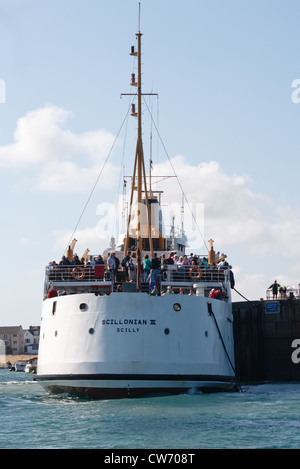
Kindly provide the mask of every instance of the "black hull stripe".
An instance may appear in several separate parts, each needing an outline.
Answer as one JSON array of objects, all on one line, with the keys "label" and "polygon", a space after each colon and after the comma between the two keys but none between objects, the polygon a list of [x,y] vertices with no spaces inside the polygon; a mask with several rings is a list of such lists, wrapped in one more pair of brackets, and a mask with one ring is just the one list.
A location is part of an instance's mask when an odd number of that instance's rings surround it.
[{"label": "black hull stripe", "polygon": [[83,380],[98,381],[116,381],[114,380],[123,381],[173,381],[171,382],[177,381],[220,382],[232,383],[236,382],[236,378],[234,376],[212,375],[174,375],[166,374],[162,375],[158,374],[54,374],[49,375],[36,375],[36,381],[79,381]]}]

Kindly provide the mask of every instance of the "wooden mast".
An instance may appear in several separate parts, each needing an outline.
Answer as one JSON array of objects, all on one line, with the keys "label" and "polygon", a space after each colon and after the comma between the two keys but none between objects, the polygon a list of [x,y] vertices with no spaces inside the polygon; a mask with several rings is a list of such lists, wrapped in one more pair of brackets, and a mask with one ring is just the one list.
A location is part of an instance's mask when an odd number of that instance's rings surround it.
[{"label": "wooden mast", "polygon": [[[142,83],[141,60],[141,40],[142,34],[140,31],[136,34],[137,38],[137,51],[132,47],[130,55],[137,56],[137,67],[138,71],[137,82],[135,79],[135,74],[132,74],[131,79],[131,85],[137,87],[137,112],[136,112],[134,103],[132,106],[132,111],[131,115],[137,118],[138,123],[137,128],[137,137],[135,158],[131,192],[130,201],[129,214],[127,222],[127,227],[126,236],[124,244],[124,255],[127,254],[129,235],[129,226],[130,226],[134,189],[137,189],[137,198],[138,222],[136,232],[137,241],[136,246],[136,256],[138,265],[137,280],[137,290],[140,291],[139,280],[140,282],[139,264],[142,254],[143,249],[141,231],[141,220],[143,199],[142,195],[144,185],[145,200],[146,204],[148,231],[148,235],[151,257],[153,257],[153,242],[151,234],[151,219],[150,212],[151,208],[149,204],[144,157],[142,137]],[[135,179],[138,181],[135,187]]]}]

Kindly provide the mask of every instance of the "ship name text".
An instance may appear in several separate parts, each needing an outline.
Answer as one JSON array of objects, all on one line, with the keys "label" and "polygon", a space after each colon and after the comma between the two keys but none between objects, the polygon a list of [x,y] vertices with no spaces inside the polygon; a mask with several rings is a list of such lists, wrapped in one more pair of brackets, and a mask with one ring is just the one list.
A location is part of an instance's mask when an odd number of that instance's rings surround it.
[{"label": "ship name text", "polygon": [[[127,326],[139,326],[156,325],[156,320],[140,319],[128,319],[124,318],[126,319],[103,319],[102,321],[102,325],[108,325]],[[141,328],[137,327],[117,327],[117,332],[139,332]]]}]

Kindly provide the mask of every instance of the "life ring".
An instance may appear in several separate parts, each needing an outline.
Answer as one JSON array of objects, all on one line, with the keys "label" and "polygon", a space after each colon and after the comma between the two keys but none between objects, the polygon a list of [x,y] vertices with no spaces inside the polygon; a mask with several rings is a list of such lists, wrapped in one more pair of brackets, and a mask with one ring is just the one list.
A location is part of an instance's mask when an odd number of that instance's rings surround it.
[{"label": "life ring", "polygon": [[[83,268],[79,267],[75,267],[72,271],[72,275],[74,279],[79,280],[84,278],[85,274],[85,270]],[[76,274],[79,272],[81,272],[81,274],[79,275]]]}]

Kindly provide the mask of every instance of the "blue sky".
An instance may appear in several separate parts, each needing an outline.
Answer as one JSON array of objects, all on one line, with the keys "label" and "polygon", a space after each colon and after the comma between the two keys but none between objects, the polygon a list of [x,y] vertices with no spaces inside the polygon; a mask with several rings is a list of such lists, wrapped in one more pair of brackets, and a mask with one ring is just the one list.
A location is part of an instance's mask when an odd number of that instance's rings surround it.
[{"label": "blue sky", "polygon": [[[143,91],[158,93],[159,97],[147,101],[155,117],[165,148],[160,146],[158,137],[154,137],[153,153],[154,171],[172,173],[168,160],[170,158],[186,194],[193,204],[205,208],[201,224],[204,240],[214,238],[216,250],[226,252],[235,272],[237,290],[250,299],[260,299],[274,279],[289,285],[300,282],[299,250],[300,217],[299,202],[300,105],[297,101],[299,84],[294,80],[300,79],[300,5],[298,1],[268,0],[143,0],[141,4],[141,28],[143,35]],[[0,0],[0,81],[0,107],[1,247],[2,269],[1,280],[2,302],[0,325],[37,325],[40,321],[44,268],[49,261],[61,258],[68,238],[74,229],[103,163],[118,135],[110,157],[76,233],[79,254],[89,247],[96,254],[106,248],[109,240],[101,236],[101,205],[115,203],[123,173],[131,174],[136,122],[131,118],[121,127],[130,102],[120,94],[131,92],[129,84],[135,61],[128,55],[138,29],[138,1],[128,0],[42,0]],[[171,195],[166,203],[181,199],[180,190],[173,178],[166,183]],[[145,113],[144,153],[149,154],[149,119]],[[189,250],[206,253],[198,238],[198,245],[193,244]]]}]

